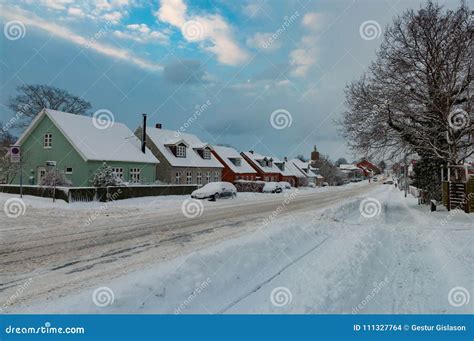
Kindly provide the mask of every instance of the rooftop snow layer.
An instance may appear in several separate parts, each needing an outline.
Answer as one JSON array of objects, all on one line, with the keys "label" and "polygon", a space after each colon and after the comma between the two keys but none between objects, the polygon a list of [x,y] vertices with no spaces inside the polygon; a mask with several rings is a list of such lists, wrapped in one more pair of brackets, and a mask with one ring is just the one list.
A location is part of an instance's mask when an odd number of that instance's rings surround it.
[{"label": "rooftop snow layer", "polygon": [[[213,149],[230,169],[235,173],[256,173],[253,167],[242,157],[238,151],[233,148],[229,147],[219,146],[213,146]],[[240,159],[241,164],[238,166],[233,163],[230,159]]]}]

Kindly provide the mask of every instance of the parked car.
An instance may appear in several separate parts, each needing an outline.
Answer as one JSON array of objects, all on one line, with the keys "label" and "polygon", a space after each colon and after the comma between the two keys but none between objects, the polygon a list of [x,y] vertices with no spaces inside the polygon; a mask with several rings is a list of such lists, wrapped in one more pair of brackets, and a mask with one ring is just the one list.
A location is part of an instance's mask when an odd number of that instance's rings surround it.
[{"label": "parked car", "polygon": [[215,200],[221,198],[235,198],[237,195],[237,190],[235,186],[231,183],[227,182],[211,182],[196,190],[191,193],[191,198],[198,199],[208,199]]},{"label": "parked car", "polygon": [[391,180],[387,180],[382,183],[385,184],[393,185],[395,183]]},{"label": "parked car", "polygon": [[280,187],[287,189],[291,189],[291,184],[289,183],[284,181],[280,181],[278,184],[282,186]]},{"label": "parked car", "polygon": [[378,182],[378,178],[377,177],[373,177],[372,180],[374,182]]},{"label": "parked car", "polygon": [[330,185],[326,182],[323,182],[322,185],[324,187],[328,186]]},{"label": "parked car", "polygon": [[262,192],[267,193],[281,193],[283,190],[282,186],[279,183],[275,182],[266,182],[262,190]]},{"label": "parked car", "polygon": [[316,184],[312,182],[311,182],[307,185],[312,188],[316,188]]}]

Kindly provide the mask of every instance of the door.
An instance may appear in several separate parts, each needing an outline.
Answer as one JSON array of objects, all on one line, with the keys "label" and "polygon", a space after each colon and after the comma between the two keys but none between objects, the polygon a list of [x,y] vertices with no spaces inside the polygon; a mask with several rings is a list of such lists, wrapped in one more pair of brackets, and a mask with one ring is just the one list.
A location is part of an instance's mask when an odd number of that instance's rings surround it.
[{"label": "door", "polygon": [[44,167],[38,167],[37,170],[37,184],[40,185],[41,185],[41,182],[46,173],[46,168]]}]

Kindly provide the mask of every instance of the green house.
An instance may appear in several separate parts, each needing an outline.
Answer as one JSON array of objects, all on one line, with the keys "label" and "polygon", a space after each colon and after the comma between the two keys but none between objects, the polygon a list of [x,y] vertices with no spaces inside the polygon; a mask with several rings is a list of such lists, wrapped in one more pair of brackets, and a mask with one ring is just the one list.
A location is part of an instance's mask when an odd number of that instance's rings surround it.
[{"label": "green house", "polygon": [[[94,118],[47,109],[43,109],[35,118],[18,140],[17,145],[21,145],[22,155],[22,171],[24,184],[36,185],[41,184],[42,177],[46,174],[51,160],[55,162],[57,171],[64,173],[65,177],[71,181],[73,186],[92,186],[91,179],[98,168],[105,162],[113,168],[114,172],[126,182],[137,183],[153,183],[156,178],[156,166],[159,162],[146,147],[144,154],[141,149],[141,142],[128,127],[121,123],[98,121]],[[14,183],[19,184],[19,175],[15,178]]]}]

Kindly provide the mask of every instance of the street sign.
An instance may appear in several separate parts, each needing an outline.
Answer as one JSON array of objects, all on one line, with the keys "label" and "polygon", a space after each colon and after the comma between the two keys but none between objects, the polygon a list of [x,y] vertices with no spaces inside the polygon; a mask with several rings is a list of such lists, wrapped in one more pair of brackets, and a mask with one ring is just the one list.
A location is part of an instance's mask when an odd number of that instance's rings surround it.
[{"label": "street sign", "polygon": [[21,158],[21,148],[22,147],[13,145],[14,146],[10,146],[10,152],[9,150],[10,156],[11,163],[12,162],[16,162],[14,163],[20,162]]}]

